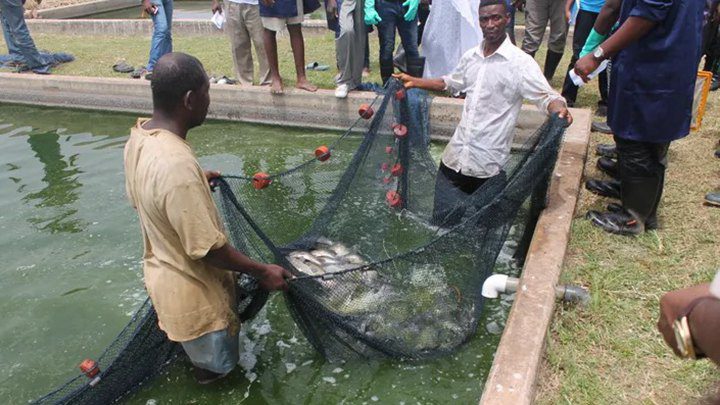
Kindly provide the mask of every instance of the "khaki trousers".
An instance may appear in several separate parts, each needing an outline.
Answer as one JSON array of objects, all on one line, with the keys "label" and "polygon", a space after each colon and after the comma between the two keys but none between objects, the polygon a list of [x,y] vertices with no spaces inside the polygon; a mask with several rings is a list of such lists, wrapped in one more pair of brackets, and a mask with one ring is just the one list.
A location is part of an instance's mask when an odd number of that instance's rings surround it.
[{"label": "khaki trousers", "polygon": [[339,19],[340,33],[336,40],[336,57],[340,74],[336,84],[346,84],[352,89],[356,88],[362,82],[362,73],[364,66],[364,62],[366,42],[367,37],[366,32],[367,28],[364,22],[364,0],[343,0],[339,12]]},{"label": "khaki trousers", "polygon": [[241,85],[253,85],[254,67],[251,48],[251,41],[259,61],[259,85],[270,85],[270,71],[264,47],[263,36],[264,29],[260,17],[258,5],[242,4],[226,1],[225,5],[226,21],[225,26],[230,42],[236,75]]},{"label": "khaki trousers", "polygon": [[564,9],[565,5],[565,0],[527,0],[525,10],[526,16],[525,31],[521,50],[529,54],[534,54],[539,48],[545,32],[546,27],[550,22],[550,33],[548,41],[548,49],[553,52],[558,53],[563,53],[565,46],[568,26],[565,17]]}]

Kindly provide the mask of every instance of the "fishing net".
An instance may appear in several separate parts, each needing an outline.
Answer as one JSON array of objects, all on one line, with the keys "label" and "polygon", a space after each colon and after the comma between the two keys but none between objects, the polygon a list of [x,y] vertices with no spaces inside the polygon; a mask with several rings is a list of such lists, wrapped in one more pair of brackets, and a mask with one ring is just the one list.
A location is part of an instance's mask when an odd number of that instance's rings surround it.
[{"label": "fishing net", "polygon": [[[284,298],[289,312],[311,344],[327,359],[372,358],[426,359],[451,353],[475,334],[483,307],[481,285],[490,274],[520,207],[531,197],[535,207],[541,207],[565,128],[563,121],[553,117],[532,133],[516,133],[510,158],[500,174],[488,180],[471,195],[451,191],[441,180],[436,182],[437,166],[428,151],[428,97],[422,92],[405,92],[397,81],[391,82],[345,133],[287,171],[267,174],[260,171],[236,176],[225,176],[216,182],[214,196],[232,244],[256,260],[280,263],[295,275]],[[178,357],[182,350],[159,330],[151,302],[146,302],[108,350],[99,359],[101,380],[92,387],[82,374],[41,399],[40,403],[107,403],[126,395]],[[243,320],[252,318],[269,298],[251,277],[240,276],[238,310]]]}]

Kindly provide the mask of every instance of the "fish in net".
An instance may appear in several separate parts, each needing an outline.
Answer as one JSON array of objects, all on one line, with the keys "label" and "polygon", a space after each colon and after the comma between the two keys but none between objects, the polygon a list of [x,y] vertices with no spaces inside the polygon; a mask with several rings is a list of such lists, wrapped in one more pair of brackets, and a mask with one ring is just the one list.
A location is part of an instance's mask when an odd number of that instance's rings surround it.
[{"label": "fish in net", "polygon": [[[434,209],[436,177],[438,167],[428,151],[428,96],[423,91],[405,91],[400,83],[392,79],[370,106],[364,106],[357,121],[332,144],[319,146],[315,155],[286,171],[275,173],[249,173],[217,179],[214,196],[232,244],[256,260],[281,264],[294,274],[284,300],[291,315],[313,347],[328,360],[377,357],[418,360],[451,354],[475,334],[483,307],[481,285],[490,274],[520,207],[530,198],[541,207],[562,139],[566,122],[553,116],[533,132],[515,134],[511,155],[501,174],[489,180],[471,195],[456,195],[441,214]],[[149,299],[98,361],[100,382],[91,385],[82,374],[40,399],[38,403],[109,403],[126,395],[184,354],[177,343],[170,342],[157,325],[157,319]],[[269,297],[250,276],[240,275],[238,283],[238,310],[243,320],[251,319],[263,306]],[[290,210],[298,215],[279,215]]]}]

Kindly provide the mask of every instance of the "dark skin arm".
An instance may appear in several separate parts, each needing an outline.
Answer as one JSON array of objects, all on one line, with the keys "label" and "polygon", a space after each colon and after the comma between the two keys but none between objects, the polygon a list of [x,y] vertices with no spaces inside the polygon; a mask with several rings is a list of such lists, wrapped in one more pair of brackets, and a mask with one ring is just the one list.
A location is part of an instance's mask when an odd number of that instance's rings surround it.
[{"label": "dark skin arm", "polygon": [[222,13],[222,6],[218,0],[212,0],[212,4],[211,9],[213,13],[218,12]]},{"label": "dark skin arm", "polygon": [[269,291],[273,291],[278,290],[287,291],[288,287],[286,280],[293,277],[288,271],[281,267],[273,264],[265,264],[256,262],[251,259],[228,244],[225,245],[217,249],[209,251],[208,253],[202,260],[206,263],[216,268],[247,274],[257,279],[261,287]]},{"label": "dark skin arm", "polygon": [[[637,17],[629,17],[613,35],[599,46],[604,50],[605,58],[609,58],[613,56],[630,45],[642,38],[656,26],[656,22]],[[575,67],[575,71],[586,83],[588,80],[587,76],[598,68],[602,60],[595,58],[592,54],[588,54],[576,62]]]},{"label": "dark skin arm", "polygon": [[335,18],[338,18],[338,13],[337,0],[327,0],[326,5],[326,14]]},{"label": "dark skin arm", "polygon": [[720,334],[720,300],[712,297],[709,292],[709,285],[708,283],[666,293],[660,300],[660,314],[657,326],[667,344],[677,356],[679,354],[673,328],[673,323],[686,309],[691,302],[700,297],[709,297],[696,305],[688,317],[689,326],[697,354],[703,354],[720,366],[720,342],[718,338]]},{"label": "dark skin arm", "polygon": [[[446,85],[443,79],[426,79],[414,77],[403,73],[399,74],[392,75],[403,82],[406,89],[417,88],[433,91],[442,92],[446,90]],[[548,105],[548,113],[551,114],[558,113],[560,118],[565,119],[568,123],[568,125],[572,124],[573,119],[564,102],[560,100],[555,100]]]},{"label": "dark skin arm", "polygon": [[598,16],[594,25],[594,30],[603,35],[608,35],[614,25],[618,20],[621,8],[622,0],[606,0]]}]

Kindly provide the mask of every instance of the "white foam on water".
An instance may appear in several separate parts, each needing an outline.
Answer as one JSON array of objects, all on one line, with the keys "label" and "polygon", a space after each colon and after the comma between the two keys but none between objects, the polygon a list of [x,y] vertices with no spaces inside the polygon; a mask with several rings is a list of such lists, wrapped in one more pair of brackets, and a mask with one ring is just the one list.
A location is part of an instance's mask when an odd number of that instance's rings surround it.
[{"label": "white foam on water", "polygon": [[374,402],[378,402],[379,400],[380,399],[376,396],[372,396],[371,399]]},{"label": "white foam on water", "polygon": [[301,366],[307,366],[313,363],[313,360],[308,360],[301,364]]},{"label": "white foam on water", "polygon": [[285,363],[286,370],[287,374],[288,374],[295,370],[297,367],[295,363]]},{"label": "white foam on water", "polygon": [[276,344],[277,347],[282,348],[289,348],[292,346],[286,343],[282,340],[278,340]]},{"label": "white foam on water", "polygon": [[322,380],[326,382],[331,384],[335,384],[336,383],[336,379],[333,377],[323,377]]},{"label": "white foam on water", "polygon": [[156,405],[157,403],[158,402],[154,399],[149,399],[146,401],[146,405]]},{"label": "white foam on water", "polygon": [[334,374],[338,374],[344,371],[342,370],[344,369],[337,367],[339,368],[336,368],[332,371]]}]

